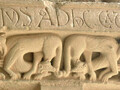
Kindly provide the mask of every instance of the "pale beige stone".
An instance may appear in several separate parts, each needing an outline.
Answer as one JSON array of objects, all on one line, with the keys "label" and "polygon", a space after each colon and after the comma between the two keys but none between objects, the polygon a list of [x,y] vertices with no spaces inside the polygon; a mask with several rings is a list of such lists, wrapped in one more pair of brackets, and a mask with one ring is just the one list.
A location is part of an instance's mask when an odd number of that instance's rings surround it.
[{"label": "pale beige stone", "polygon": [[89,84],[85,84],[83,87],[83,90],[119,90],[120,88],[120,86],[119,85],[109,84],[95,84],[87,83]]},{"label": "pale beige stone", "polygon": [[1,66],[0,74],[0,89],[3,90],[72,90],[102,90],[120,90],[119,85],[120,57],[120,45],[119,47],[120,39],[120,0],[11,0],[0,0],[0,62],[0,68]]}]

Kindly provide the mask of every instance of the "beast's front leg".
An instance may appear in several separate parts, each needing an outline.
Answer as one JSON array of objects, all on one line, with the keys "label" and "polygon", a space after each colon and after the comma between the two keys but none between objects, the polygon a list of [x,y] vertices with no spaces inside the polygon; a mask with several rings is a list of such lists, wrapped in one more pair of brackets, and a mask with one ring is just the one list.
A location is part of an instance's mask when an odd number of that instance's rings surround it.
[{"label": "beast's front leg", "polygon": [[84,54],[86,61],[86,62],[88,65],[89,72],[90,76],[90,80],[95,81],[96,81],[96,73],[94,71],[92,64],[92,59],[91,61],[92,56],[92,52],[88,51],[85,51]]},{"label": "beast's front leg", "polygon": [[32,74],[36,73],[38,65],[40,62],[43,56],[44,55],[40,52],[36,52],[38,53],[34,53],[34,57],[32,69],[26,73],[24,74],[23,79],[31,80],[30,79]]}]

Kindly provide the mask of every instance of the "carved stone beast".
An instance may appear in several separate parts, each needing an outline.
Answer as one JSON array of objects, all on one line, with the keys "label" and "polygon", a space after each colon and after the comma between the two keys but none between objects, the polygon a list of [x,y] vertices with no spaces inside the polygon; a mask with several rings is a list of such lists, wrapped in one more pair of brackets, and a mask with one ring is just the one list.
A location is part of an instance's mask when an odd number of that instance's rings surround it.
[{"label": "carved stone beast", "polygon": [[[11,76],[11,79],[18,79],[20,77],[21,73],[25,73],[23,77],[25,79],[30,79],[31,75],[35,73],[36,73],[37,68],[39,63],[42,59],[43,57],[44,61],[49,61],[53,60],[53,66],[56,70],[57,71],[53,73],[57,76],[60,68],[61,57],[62,53],[62,42],[59,36],[58,36],[54,34],[46,34],[42,33],[44,34],[27,35],[18,36],[8,37],[7,44],[8,48],[8,52],[5,58],[4,64],[4,68],[7,73]],[[34,58],[33,63],[27,62],[23,58],[26,53],[34,53]],[[54,61],[53,59],[54,57]]]},{"label": "carved stone beast", "polygon": [[109,62],[109,66],[111,71],[106,74],[102,77],[104,82],[105,81],[106,81],[113,76],[118,74],[117,62],[118,60],[117,53],[120,52],[119,47],[119,45],[115,39],[111,37],[104,36],[100,36],[84,35],[79,35],[75,34],[77,35],[71,35],[65,39],[64,46],[64,57],[65,69],[64,76],[68,76],[70,74],[71,68],[72,67],[71,64],[72,63],[76,62],[76,60],[80,60],[79,59],[83,53],[84,52],[86,63],[87,63],[89,68],[90,80],[95,81],[96,79],[96,75],[93,68],[92,61],[91,63],[92,52],[98,52],[105,56],[106,56],[106,60]]}]

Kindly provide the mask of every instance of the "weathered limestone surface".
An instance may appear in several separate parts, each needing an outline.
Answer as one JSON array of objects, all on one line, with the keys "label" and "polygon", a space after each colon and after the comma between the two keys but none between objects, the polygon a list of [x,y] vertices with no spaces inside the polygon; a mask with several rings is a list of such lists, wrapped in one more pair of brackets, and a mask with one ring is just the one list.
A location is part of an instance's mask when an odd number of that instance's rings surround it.
[{"label": "weathered limestone surface", "polygon": [[120,69],[120,8],[120,0],[54,0],[6,0],[0,0],[0,69],[0,90],[120,90],[120,75],[119,73]]}]

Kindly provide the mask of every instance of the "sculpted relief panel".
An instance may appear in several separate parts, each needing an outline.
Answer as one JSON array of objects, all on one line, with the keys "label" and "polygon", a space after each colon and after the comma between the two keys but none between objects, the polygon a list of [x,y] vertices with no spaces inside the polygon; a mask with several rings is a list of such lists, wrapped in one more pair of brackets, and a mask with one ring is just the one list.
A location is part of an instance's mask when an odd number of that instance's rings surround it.
[{"label": "sculpted relief panel", "polygon": [[[116,75],[118,75],[119,69],[120,71],[118,61],[120,57],[120,51],[119,44],[116,39],[113,38],[108,36],[97,36],[93,35],[75,34],[68,35],[63,41],[60,36],[55,34],[49,33],[30,34],[28,35],[20,35],[8,37],[7,38],[5,33],[2,33],[0,37],[1,49],[1,54],[0,52],[1,58],[1,64],[4,66],[1,66],[4,71],[9,75],[12,80],[24,79],[31,80],[29,79],[37,80],[41,80],[44,76],[44,78],[48,76],[53,76],[57,78],[66,78],[71,76],[74,78],[78,78],[82,81],[87,80],[88,76],[85,75],[90,75],[89,79],[92,81],[101,80],[104,82],[106,82],[112,77]],[[24,59],[24,55],[28,53],[33,53],[33,57],[31,62]],[[100,54],[96,57],[92,59],[94,51]],[[6,74],[5,76],[1,71],[1,78],[2,80],[6,78]],[[99,75],[95,72],[99,70],[101,70]],[[83,54],[84,59],[83,61],[82,56]]]},{"label": "sculpted relief panel", "polygon": [[79,81],[90,81],[97,82],[101,81],[104,82],[108,82],[108,80],[116,79],[119,75],[120,67],[119,63],[120,55],[120,48],[119,44],[120,42],[119,38],[120,34],[119,35],[120,27],[120,8],[118,4],[114,6],[113,4],[108,5],[108,4],[104,5],[103,3],[89,3],[85,4],[81,3],[77,4],[73,3],[55,3],[45,0],[45,1],[27,5],[25,4],[19,4],[17,7],[16,4],[10,4],[0,5],[0,29],[1,27],[0,34],[0,66],[2,70],[0,73],[0,79],[3,80],[39,80],[37,81],[44,80],[53,80],[71,79],[75,80],[79,79]]}]

